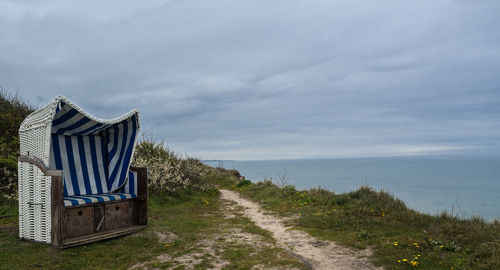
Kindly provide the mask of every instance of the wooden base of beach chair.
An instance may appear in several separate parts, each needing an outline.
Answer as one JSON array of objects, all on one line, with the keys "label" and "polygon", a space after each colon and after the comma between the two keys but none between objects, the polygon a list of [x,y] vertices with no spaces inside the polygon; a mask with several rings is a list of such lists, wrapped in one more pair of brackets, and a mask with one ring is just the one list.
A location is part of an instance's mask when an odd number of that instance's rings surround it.
[{"label": "wooden base of beach chair", "polygon": [[51,222],[50,232],[51,238],[50,244],[57,248],[66,248],[112,238],[135,232],[147,226],[147,172],[146,168],[142,168],[130,167],[130,170],[137,173],[137,197],[132,199],[118,200],[71,206],[64,206],[64,190],[62,175],[61,171],[55,170],[49,170],[39,159],[25,155],[19,157],[19,162],[26,162],[33,165],[38,168],[43,175],[50,176],[51,190],[51,200],[50,204]]},{"label": "wooden base of beach chair", "polygon": [[116,202],[111,202],[87,205],[76,207],[65,207],[64,212],[64,219],[62,231],[63,239],[59,246],[53,243],[55,247],[64,248],[93,242],[107,239],[125,234],[132,233],[145,227],[145,221],[139,219],[139,213],[143,204],[142,200],[133,199],[131,200],[124,200]]},{"label": "wooden base of beach chair", "polygon": [[67,248],[75,246],[81,245],[113,238],[133,233],[138,231],[146,227],[145,225],[135,225],[102,232],[94,233],[77,237],[65,239],[62,244],[62,248]]},{"label": "wooden base of beach chair", "polygon": [[85,205],[65,207],[63,203],[63,184],[60,177],[52,177],[52,245],[57,248],[64,248],[103,240],[123,235],[134,232],[143,228],[147,225],[147,173],[145,168],[130,168],[138,173],[138,197],[133,199],[116,201],[110,201]]}]

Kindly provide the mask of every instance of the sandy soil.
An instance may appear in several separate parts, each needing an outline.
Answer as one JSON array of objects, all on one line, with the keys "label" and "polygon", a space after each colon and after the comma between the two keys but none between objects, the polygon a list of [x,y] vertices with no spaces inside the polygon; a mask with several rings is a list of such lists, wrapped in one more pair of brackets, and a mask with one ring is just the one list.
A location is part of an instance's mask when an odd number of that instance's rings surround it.
[{"label": "sandy soil", "polygon": [[238,205],[243,206],[245,215],[253,221],[258,226],[271,232],[279,245],[301,261],[310,269],[326,269],[330,270],[337,269],[341,270],[376,269],[384,269],[375,267],[368,261],[367,256],[371,256],[371,251],[367,249],[361,251],[341,246],[329,241],[319,241],[306,233],[298,230],[293,230],[283,225],[283,219],[272,215],[265,214],[258,204],[246,199],[240,197],[238,193],[231,191],[221,189],[221,195],[222,199],[236,202]]},{"label": "sandy soil", "polygon": [[[195,266],[200,263],[209,255],[211,259],[211,263],[212,267],[209,269],[219,270],[230,264],[218,255],[222,249],[217,247],[215,241],[212,239],[206,239],[198,242],[194,245],[198,248],[189,253],[174,257],[169,254],[162,254],[151,260],[138,263],[130,267],[129,269],[160,269],[149,264],[170,262],[174,262],[175,266],[168,269],[180,267],[184,269],[195,269]],[[176,235],[169,232],[165,233],[157,232],[153,232],[159,243],[164,244],[171,243],[177,239]]]}]

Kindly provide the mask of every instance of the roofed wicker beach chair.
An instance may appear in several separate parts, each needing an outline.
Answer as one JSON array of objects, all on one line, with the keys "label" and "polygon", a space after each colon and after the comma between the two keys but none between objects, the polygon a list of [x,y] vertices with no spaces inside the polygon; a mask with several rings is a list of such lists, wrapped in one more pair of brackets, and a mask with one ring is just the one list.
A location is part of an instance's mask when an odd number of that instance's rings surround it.
[{"label": "roofed wicker beach chair", "polygon": [[130,167],[139,129],[139,116],[137,110],[133,110],[123,116],[109,120],[98,119],[86,112],[64,96],[59,95],[46,106],[30,114],[22,123],[19,132],[20,136],[19,179],[19,234],[21,238],[49,243],[58,248],[64,248],[102,240],[134,232],[147,226],[147,172],[145,168],[136,168]]}]

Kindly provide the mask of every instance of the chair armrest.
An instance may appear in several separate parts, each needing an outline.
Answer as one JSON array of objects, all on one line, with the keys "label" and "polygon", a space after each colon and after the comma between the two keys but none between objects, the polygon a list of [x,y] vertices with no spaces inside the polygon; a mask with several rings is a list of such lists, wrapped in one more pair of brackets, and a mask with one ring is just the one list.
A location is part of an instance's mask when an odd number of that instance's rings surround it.
[{"label": "chair armrest", "polygon": [[41,170],[44,175],[49,176],[62,176],[64,171],[60,170],[56,170],[50,169],[45,165],[43,161],[36,157],[28,155],[20,155],[18,159],[19,162],[26,162],[36,166]]},{"label": "chair armrest", "polygon": [[60,248],[63,246],[64,222],[64,217],[65,215],[63,198],[64,198],[63,174],[63,170],[56,170],[48,169],[44,162],[36,157],[28,155],[20,155],[18,159],[19,162],[26,162],[33,165],[38,167],[42,173],[46,176],[51,176],[51,199],[50,203],[51,215],[51,242],[54,247]]}]

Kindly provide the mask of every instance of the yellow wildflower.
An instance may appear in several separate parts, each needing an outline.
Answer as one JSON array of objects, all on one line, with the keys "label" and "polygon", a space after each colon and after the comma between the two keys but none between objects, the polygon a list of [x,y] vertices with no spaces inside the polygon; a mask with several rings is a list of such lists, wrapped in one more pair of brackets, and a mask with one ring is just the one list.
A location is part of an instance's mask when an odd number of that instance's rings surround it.
[{"label": "yellow wildflower", "polygon": [[165,244],[164,247],[165,249],[170,247],[175,246],[175,243],[168,243],[170,244]]},{"label": "yellow wildflower", "polygon": [[401,260],[404,262],[405,262],[409,261],[405,258]]},{"label": "yellow wildflower", "polygon": [[396,240],[394,243],[394,246],[398,246],[398,242]]},{"label": "yellow wildflower", "polygon": [[418,266],[419,263],[415,261],[410,261],[410,264],[413,266]]}]

